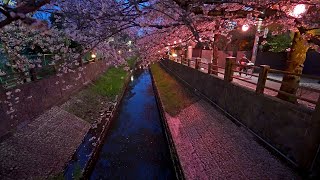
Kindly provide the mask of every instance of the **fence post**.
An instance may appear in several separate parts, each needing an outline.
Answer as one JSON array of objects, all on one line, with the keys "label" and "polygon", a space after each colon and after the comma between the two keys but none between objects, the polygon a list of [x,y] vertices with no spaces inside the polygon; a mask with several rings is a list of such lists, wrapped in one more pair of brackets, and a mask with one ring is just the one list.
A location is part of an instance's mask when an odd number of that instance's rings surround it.
[{"label": "fence post", "polygon": [[199,69],[200,58],[196,58],[195,63],[195,69],[199,70],[197,69]]},{"label": "fence post", "polygon": [[5,87],[4,89],[3,84],[0,83],[0,93],[4,93],[5,91]]},{"label": "fence post", "polygon": [[36,81],[37,79],[36,75],[36,71],[35,68],[31,68],[29,71],[31,81]]},{"label": "fence post", "polygon": [[189,59],[188,59],[188,66],[189,68],[191,64],[191,60]]},{"label": "fence post", "polygon": [[306,159],[305,166],[309,168],[309,170],[313,171],[317,170],[317,167],[319,167],[320,154],[320,137],[319,133],[320,127],[320,119],[319,121],[320,113],[320,97],[319,97],[315,108],[312,114],[311,121],[309,121],[310,125],[310,128],[308,128],[309,140],[308,138],[309,141],[307,145],[309,146],[304,153],[304,154],[308,154],[308,156],[306,156]]},{"label": "fence post", "polygon": [[228,82],[232,82],[233,76],[232,78],[233,74],[233,67],[235,63],[236,59],[235,57],[228,57],[226,58],[225,71],[224,80]]},{"label": "fence post", "polygon": [[212,74],[212,63],[208,63],[208,74]]},{"label": "fence post", "polygon": [[270,66],[266,65],[261,65],[260,68],[261,66],[261,70],[259,74],[258,82],[256,88],[256,93],[261,94],[265,93],[264,92],[264,89],[267,78],[268,73],[270,69]]}]

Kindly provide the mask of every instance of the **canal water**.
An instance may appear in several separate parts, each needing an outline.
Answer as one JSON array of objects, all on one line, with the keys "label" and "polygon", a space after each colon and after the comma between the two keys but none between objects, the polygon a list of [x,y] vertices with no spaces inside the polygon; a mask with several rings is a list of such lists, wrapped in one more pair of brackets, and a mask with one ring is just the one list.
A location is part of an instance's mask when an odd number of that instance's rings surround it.
[{"label": "canal water", "polygon": [[176,179],[174,170],[169,151],[168,145],[164,134],[164,130],[162,125],[152,85],[151,75],[148,70],[137,72],[132,78],[131,76],[131,81],[119,109],[119,115],[113,120],[106,136],[98,159],[90,176],[90,179],[136,179],[140,180],[145,179]]}]

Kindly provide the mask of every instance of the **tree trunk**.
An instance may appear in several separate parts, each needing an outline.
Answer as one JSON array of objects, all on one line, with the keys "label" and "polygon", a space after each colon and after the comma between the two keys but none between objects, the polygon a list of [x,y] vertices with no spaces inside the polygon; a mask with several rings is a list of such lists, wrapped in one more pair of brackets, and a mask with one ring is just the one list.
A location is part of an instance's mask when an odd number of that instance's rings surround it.
[{"label": "tree trunk", "polygon": [[[295,33],[291,50],[289,57],[288,61],[287,59],[286,71],[293,73],[302,74],[303,66],[304,63],[306,58],[306,54],[309,48],[307,41],[302,37],[300,32],[295,32]],[[280,90],[290,94],[295,95],[298,89],[300,80],[300,76],[288,75],[284,75],[280,89]],[[294,103],[296,103],[297,98],[282,93],[278,93],[278,98]]]}]

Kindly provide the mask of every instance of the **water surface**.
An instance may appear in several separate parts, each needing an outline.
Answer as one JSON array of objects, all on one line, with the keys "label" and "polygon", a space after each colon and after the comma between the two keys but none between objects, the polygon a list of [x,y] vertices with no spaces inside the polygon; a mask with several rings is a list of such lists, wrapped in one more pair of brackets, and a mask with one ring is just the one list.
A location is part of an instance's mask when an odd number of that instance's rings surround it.
[{"label": "water surface", "polygon": [[133,81],[129,85],[128,89],[120,106],[119,115],[113,120],[107,134],[101,151],[92,173],[90,179],[169,179],[176,179],[173,166],[171,161],[167,142],[166,141],[153,89],[151,77],[149,71],[145,70],[137,73],[131,78]]}]

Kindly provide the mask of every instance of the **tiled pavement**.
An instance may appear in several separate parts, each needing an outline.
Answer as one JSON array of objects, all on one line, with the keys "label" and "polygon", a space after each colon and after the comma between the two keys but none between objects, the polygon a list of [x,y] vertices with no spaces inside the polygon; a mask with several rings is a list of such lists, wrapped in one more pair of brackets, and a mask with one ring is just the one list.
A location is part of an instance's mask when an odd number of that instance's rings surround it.
[{"label": "tiled pavement", "polygon": [[174,141],[182,167],[187,179],[276,179],[298,179],[300,178],[274,156],[270,154],[267,150],[256,142],[250,133],[241,127],[239,127],[202,99],[182,111],[177,117],[171,117],[168,113],[166,116]]},{"label": "tiled pavement", "polygon": [[54,107],[26,126],[19,130],[7,139],[0,143],[0,179],[45,179],[49,176],[62,172],[64,167],[75,151],[90,127],[89,123],[85,122],[73,115],[57,107]]}]

